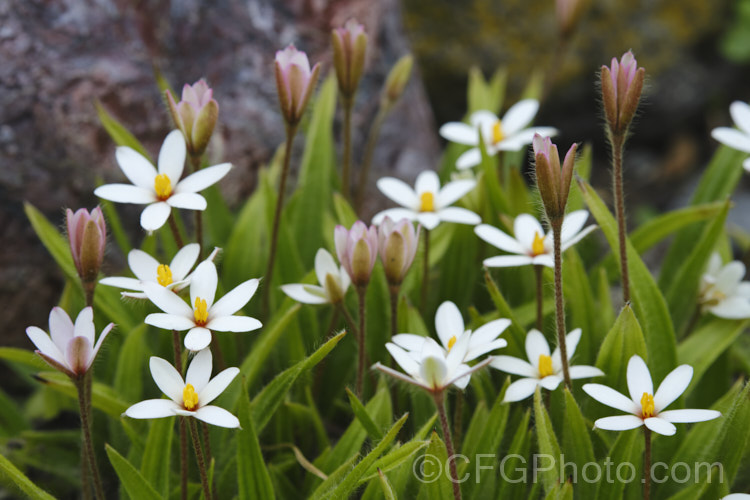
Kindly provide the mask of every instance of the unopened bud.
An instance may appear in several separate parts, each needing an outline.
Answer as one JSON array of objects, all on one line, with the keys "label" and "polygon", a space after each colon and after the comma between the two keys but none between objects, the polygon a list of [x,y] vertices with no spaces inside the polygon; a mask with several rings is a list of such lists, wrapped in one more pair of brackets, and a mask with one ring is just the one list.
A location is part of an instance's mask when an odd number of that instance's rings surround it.
[{"label": "unopened bud", "polygon": [[303,52],[296,49],[292,44],[285,49],[277,52],[275,59],[275,74],[281,110],[284,117],[289,127],[296,127],[303,114],[314,89],[319,75],[320,65],[316,64],[311,70],[307,55]]},{"label": "unopened bud", "polygon": [[625,134],[636,112],[641,96],[645,75],[645,69],[637,67],[637,61],[629,50],[618,62],[616,58],[612,58],[611,67],[603,66],[601,72],[601,79],[602,97],[607,123],[611,134],[616,136]]},{"label": "unopened bud", "polygon": [[573,144],[567,153],[561,167],[557,146],[552,143],[549,137],[543,138],[536,134],[532,142],[535,156],[535,164],[537,184],[547,217],[551,223],[561,223],[564,216],[575,162],[575,156],[577,149],[577,145]]},{"label": "unopened bud", "polygon": [[332,30],[333,60],[340,91],[344,97],[350,99],[354,97],[364,69],[368,37],[363,26],[352,18],[343,27]]},{"label": "unopened bud", "polygon": [[378,240],[377,229],[373,226],[368,227],[362,221],[356,221],[350,231],[340,225],[335,228],[335,245],[339,260],[349,275],[354,285],[358,287],[366,286],[369,282],[374,265],[377,258]]},{"label": "unopened bud", "polygon": [[342,289],[338,280],[334,276],[330,274],[326,274],[324,286],[325,291],[327,298],[331,304],[337,304],[342,302],[344,298],[345,290]]},{"label": "unopened bud", "polygon": [[219,108],[217,101],[213,99],[213,90],[206,84],[205,80],[201,79],[193,85],[184,84],[181,101],[177,103],[171,92],[167,89],[166,94],[169,111],[175,125],[184,135],[189,154],[199,156],[203,154],[210,140],[218,118]]},{"label": "unopened bud", "polygon": [[413,65],[413,57],[410,53],[403,56],[398,60],[389,73],[383,88],[381,99],[381,106],[385,107],[389,107],[395,104],[401,96],[410,78]]},{"label": "unopened bud", "polygon": [[95,283],[103,259],[106,241],[106,226],[103,214],[99,206],[89,212],[85,209],[79,209],[75,213],[69,208],[66,212],[66,218],[69,242],[75,266],[83,283]]},{"label": "unopened bud", "polygon": [[389,217],[385,217],[378,229],[379,251],[380,256],[388,283],[393,286],[400,285],[414,260],[418,246],[420,229],[415,230],[411,221],[404,219],[394,223]]}]

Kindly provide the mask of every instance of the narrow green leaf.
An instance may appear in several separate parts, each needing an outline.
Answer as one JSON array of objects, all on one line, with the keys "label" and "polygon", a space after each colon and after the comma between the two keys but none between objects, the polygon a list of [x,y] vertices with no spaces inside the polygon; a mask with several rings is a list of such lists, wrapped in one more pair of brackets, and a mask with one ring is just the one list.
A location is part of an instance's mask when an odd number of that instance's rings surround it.
[{"label": "narrow green leaf", "polygon": [[310,500],[314,500],[334,498],[330,496],[330,491],[346,477],[352,469],[359,455],[355,454],[340,465],[336,469],[333,473],[329,474],[328,478],[319,485],[309,497]]},{"label": "narrow green leaf", "polygon": [[54,497],[43,490],[36,485],[4,456],[0,454],[0,481],[8,488],[12,490],[19,490],[28,498],[34,500],[54,500]]},{"label": "narrow green leaf", "polygon": [[417,468],[415,462],[415,469],[419,475],[418,479],[421,483],[418,495],[418,500],[449,500],[454,499],[452,485],[449,475],[449,469],[446,470],[447,461],[448,457],[446,447],[436,432],[432,432],[430,443],[427,448],[424,455],[418,459],[419,467]]},{"label": "narrow green leaf", "polygon": [[397,468],[404,464],[420,450],[428,446],[429,442],[420,440],[412,440],[402,445],[395,445],[392,450],[374,462],[364,477],[360,481],[361,485],[377,477],[377,471],[388,472]]},{"label": "narrow green leaf", "polygon": [[143,390],[143,381],[141,376],[143,364],[148,358],[146,348],[146,344],[144,338],[148,328],[146,324],[141,324],[126,335],[123,343],[119,350],[113,385],[115,392],[121,396],[124,401],[136,401],[141,398]]},{"label": "narrow green leaf", "polygon": [[[563,430],[563,448],[565,451],[565,462],[571,461],[577,465],[577,470],[582,471],[586,463],[595,463],[594,449],[589,432],[589,427],[586,423],[580,409],[577,404],[574,397],[567,388],[563,388],[563,392],[565,397],[565,414]],[[578,485],[578,490],[581,498],[592,498],[595,493],[596,487],[595,483],[585,481],[581,481]]]},{"label": "narrow green leaf", "polygon": [[527,457],[530,452],[530,445],[533,434],[533,430],[529,429],[530,414],[530,410],[527,409],[523,414],[517,426],[507,453],[499,465],[502,475],[513,481],[501,481],[496,494],[496,498],[519,498],[524,491],[525,493],[526,483],[521,475],[528,473],[528,464],[523,457]]},{"label": "narrow green leaf", "polygon": [[[540,453],[555,461],[561,456],[560,448],[549,416],[542,402],[541,389],[538,385],[534,397],[534,411],[539,449]],[[553,467],[548,470],[546,464],[542,464],[542,469],[539,470],[542,484],[548,493],[560,480],[558,467]]]},{"label": "narrow green leaf", "polygon": [[382,471],[378,468],[378,475],[379,481],[383,491],[384,498],[387,500],[397,500],[397,497],[392,487],[387,478]]},{"label": "narrow green leaf", "polygon": [[[94,382],[92,388],[92,403],[93,407],[102,411],[115,418],[119,418],[122,413],[130,406],[118,397],[120,396],[110,387],[99,382]],[[67,376],[58,372],[43,372],[36,375],[37,380],[49,387],[76,400],[78,397],[76,388]]]},{"label": "narrow green leaf", "polygon": [[334,209],[337,222],[342,225],[348,228],[352,226],[359,218],[351,206],[344,197],[344,196],[339,193],[333,193]]},{"label": "narrow green leaf", "polygon": [[155,489],[131,463],[108,444],[105,444],[106,452],[113,467],[126,491],[131,498],[141,500],[158,500],[161,498]]},{"label": "narrow green leaf", "polygon": [[241,430],[236,434],[237,448],[237,479],[240,498],[248,498],[271,499],[275,498],[272,482],[263,457],[251,414],[251,407],[246,388],[246,384],[243,379],[243,394],[240,401],[239,415]]},{"label": "narrow green leaf", "polygon": [[169,418],[153,419],[152,421],[146,441],[145,449],[141,461],[140,471],[146,481],[164,496],[168,496],[171,459],[171,454],[172,442],[175,431],[175,417],[167,417]]},{"label": "narrow green leaf", "polygon": [[106,110],[100,101],[96,100],[95,105],[100,122],[105,129],[112,140],[119,146],[126,146],[133,149],[151,161],[149,154],[135,136],[130,132]]},{"label": "narrow green leaf", "polygon": [[507,318],[511,320],[511,324],[508,330],[510,334],[504,337],[508,342],[507,353],[517,355],[523,355],[525,352],[525,341],[526,333],[519,322],[515,318],[512,310],[507,302],[487,269],[485,268],[484,273],[486,285],[490,296],[501,318]]},{"label": "narrow green leaf", "polygon": [[378,427],[367,412],[364,406],[354,393],[347,387],[346,391],[350,404],[355,415],[370,436],[374,440],[380,440],[383,436],[383,432]]},{"label": "narrow green leaf", "polygon": [[[637,469],[642,462],[643,446],[640,444],[644,433],[639,429],[619,432],[617,438],[609,451],[604,462],[604,467],[608,463],[616,469],[620,464],[627,463],[633,464]],[[615,480],[611,481],[602,480],[598,482],[598,488],[596,498],[601,499],[608,499],[625,498],[623,494],[627,485],[624,481]],[[641,490],[641,485],[640,480],[632,483],[634,488]]]},{"label": "narrow green leaf", "polygon": [[615,323],[603,341],[596,360],[596,366],[604,371],[605,375],[601,383],[622,391],[626,390],[626,369],[629,359],[636,354],[647,360],[646,345],[641,328],[638,321],[629,305],[625,305],[621,311]]}]

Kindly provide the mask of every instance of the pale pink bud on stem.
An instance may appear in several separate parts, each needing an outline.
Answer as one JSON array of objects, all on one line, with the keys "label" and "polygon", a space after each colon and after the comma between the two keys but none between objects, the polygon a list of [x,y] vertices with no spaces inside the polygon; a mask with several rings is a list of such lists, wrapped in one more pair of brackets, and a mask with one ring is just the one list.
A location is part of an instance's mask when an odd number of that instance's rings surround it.
[{"label": "pale pink bud on stem", "polygon": [[381,94],[381,107],[385,108],[389,108],[396,103],[401,96],[410,78],[414,60],[412,54],[408,54],[401,57],[396,63],[390,71],[388,75]]},{"label": "pale pink bud on stem", "polygon": [[103,259],[106,242],[106,226],[103,214],[100,207],[96,207],[90,213],[85,209],[79,209],[74,213],[71,209],[66,209],[66,219],[68,235],[72,257],[83,286],[86,296],[86,304],[92,307],[94,290]]},{"label": "pale pink bud on stem", "polygon": [[616,58],[612,58],[611,67],[602,66],[600,77],[601,81],[602,99],[606,118],[610,133],[614,137],[625,135],[637,109],[641,95],[645,76],[645,69],[637,67],[637,62],[631,51],[627,51],[621,58],[619,62]]},{"label": "pale pink bud on stem", "polygon": [[218,118],[219,108],[217,101],[213,99],[213,91],[203,79],[192,85],[184,84],[181,99],[178,104],[170,91],[166,91],[167,102],[170,114],[176,127],[183,133],[191,158],[201,158],[210,140]]},{"label": "pale pink bud on stem", "polygon": [[393,286],[399,286],[405,277],[416,255],[419,243],[420,227],[415,230],[413,223],[406,218],[396,222],[386,216],[378,228],[379,252],[380,258],[383,265],[388,283]]},{"label": "pale pink bud on stem", "polygon": [[303,114],[317,82],[320,69],[319,62],[311,69],[309,61],[305,52],[299,51],[292,44],[285,49],[277,52],[275,59],[275,74],[281,110],[288,127],[293,128],[297,126]]},{"label": "pale pink bud on stem", "polygon": [[331,36],[333,51],[333,60],[340,91],[345,99],[353,99],[364,69],[368,38],[363,26],[353,19],[349,19],[343,27],[333,29]]}]

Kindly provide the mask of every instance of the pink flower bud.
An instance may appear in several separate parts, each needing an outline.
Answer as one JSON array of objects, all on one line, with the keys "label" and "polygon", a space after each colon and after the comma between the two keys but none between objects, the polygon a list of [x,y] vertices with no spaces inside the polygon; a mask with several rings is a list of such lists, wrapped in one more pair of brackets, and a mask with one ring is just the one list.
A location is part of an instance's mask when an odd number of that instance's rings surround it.
[{"label": "pink flower bud", "polygon": [[168,89],[166,93],[168,106],[175,125],[183,133],[189,152],[194,155],[202,155],[206,148],[211,137],[218,118],[219,105],[213,98],[213,91],[203,79],[192,85],[184,84],[181,101],[177,104],[172,94]]},{"label": "pink flower bud", "polygon": [[645,75],[645,70],[638,67],[637,62],[631,51],[627,51],[622,57],[619,62],[613,57],[610,67],[603,66],[601,72],[602,99],[604,106],[606,119],[611,133],[615,135],[621,135],[625,133],[637,109],[642,91]]},{"label": "pink flower bud", "polygon": [[350,230],[340,225],[336,226],[334,235],[337,254],[339,260],[349,275],[354,285],[359,287],[368,285],[378,253],[378,236],[376,226],[368,226],[361,221],[356,221]]},{"label": "pink flower bud", "polygon": [[384,266],[387,282],[393,286],[400,285],[414,260],[418,248],[421,225],[415,230],[412,222],[406,218],[396,222],[386,216],[378,228],[379,251],[380,259]]},{"label": "pink flower bud", "polygon": [[351,18],[343,28],[332,29],[332,40],[334,63],[340,91],[345,98],[352,98],[356,92],[364,67],[367,44],[367,36],[363,26]]},{"label": "pink flower bud", "polygon": [[556,17],[560,34],[564,38],[568,38],[573,32],[580,18],[588,5],[588,2],[583,0],[556,0]]},{"label": "pink flower bud", "polygon": [[535,134],[532,143],[534,149],[537,184],[547,217],[551,223],[562,223],[569,194],[575,160],[577,145],[573,144],[566,155],[561,168],[557,146],[552,143],[550,138]]},{"label": "pink flower bud", "polygon": [[106,226],[103,214],[99,206],[89,212],[85,209],[79,209],[74,213],[71,209],[66,210],[68,237],[74,262],[79,275],[83,283],[95,283],[103,259],[106,241]]},{"label": "pink flower bud", "polygon": [[309,61],[305,53],[296,49],[292,44],[285,49],[277,52],[275,59],[275,74],[281,109],[286,121],[289,126],[296,126],[301,118],[317,81],[320,68],[319,62],[311,70]]}]

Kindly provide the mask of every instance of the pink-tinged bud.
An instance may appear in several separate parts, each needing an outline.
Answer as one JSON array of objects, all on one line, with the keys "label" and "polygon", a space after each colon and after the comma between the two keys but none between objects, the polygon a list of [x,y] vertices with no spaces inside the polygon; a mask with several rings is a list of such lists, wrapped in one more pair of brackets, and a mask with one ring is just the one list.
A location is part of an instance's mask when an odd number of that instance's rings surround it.
[{"label": "pink-tinged bud", "polygon": [[75,266],[81,279],[84,284],[95,283],[103,259],[106,241],[106,226],[103,214],[100,207],[96,207],[90,213],[85,209],[79,209],[74,213],[71,209],[66,209],[66,217],[68,237]]},{"label": "pink-tinged bud", "polygon": [[340,225],[336,226],[334,235],[337,254],[339,260],[349,275],[354,285],[358,287],[366,286],[369,282],[378,253],[378,236],[376,226],[368,226],[361,221],[356,221],[350,230]]},{"label": "pink-tinged bud", "polygon": [[415,230],[413,223],[405,218],[395,223],[390,217],[385,217],[378,229],[379,256],[384,267],[386,277],[389,284],[396,287],[401,284],[414,260],[418,248],[421,225]]},{"label": "pink-tinged bud", "polygon": [[213,91],[203,79],[192,85],[184,84],[181,101],[177,103],[170,90],[166,91],[167,102],[174,124],[184,135],[188,150],[193,155],[199,156],[203,154],[209,142],[218,118],[219,107],[217,101],[213,99]]},{"label": "pink-tinged bud", "polygon": [[309,61],[305,53],[296,49],[292,44],[285,49],[277,52],[275,59],[275,74],[281,109],[288,126],[294,127],[298,124],[303,114],[317,82],[320,69],[319,62],[311,70]]},{"label": "pink-tinged bud", "polygon": [[587,0],[556,0],[556,17],[561,38],[568,38],[574,31],[588,4]]},{"label": "pink-tinged bud", "polygon": [[388,75],[381,94],[381,106],[387,108],[396,103],[401,96],[410,78],[413,65],[413,57],[410,53],[401,57],[392,68]]},{"label": "pink-tinged bud", "polygon": [[364,69],[368,37],[363,26],[353,19],[349,19],[343,27],[332,30],[333,60],[340,91],[345,98],[353,99]]},{"label": "pink-tinged bud", "polygon": [[561,167],[557,146],[552,143],[549,137],[542,137],[536,133],[532,142],[534,152],[537,183],[540,194],[547,217],[551,224],[561,223],[564,216],[574,168],[577,145],[573,144],[567,153]]},{"label": "pink-tinged bud", "polygon": [[642,91],[645,75],[645,69],[637,67],[637,62],[631,51],[627,51],[619,60],[612,58],[611,67],[603,66],[601,72],[602,99],[606,118],[611,134],[616,136],[625,134],[636,112]]}]

